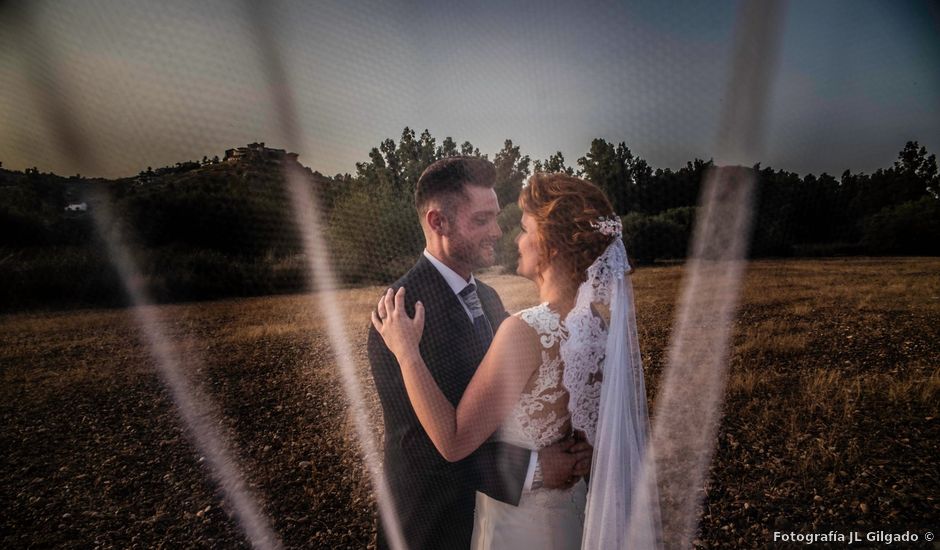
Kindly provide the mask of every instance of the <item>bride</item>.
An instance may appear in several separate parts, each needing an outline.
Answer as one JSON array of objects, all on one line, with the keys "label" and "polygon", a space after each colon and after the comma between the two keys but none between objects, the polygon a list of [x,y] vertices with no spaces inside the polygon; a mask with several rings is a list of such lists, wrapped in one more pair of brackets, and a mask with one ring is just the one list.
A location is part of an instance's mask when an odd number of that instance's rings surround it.
[{"label": "bride", "polygon": [[418,349],[426,316],[421,301],[416,304],[414,319],[408,317],[404,307],[405,287],[393,294],[391,288],[381,299],[371,321],[399,362],[408,395],[417,416],[439,453],[449,461],[458,461],[471,453],[496,431],[501,440],[536,450],[566,438],[572,431],[594,446],[592,474],[566,489],[533,488],[524,492],[517,507],[477,493],[472,548],[660,548],[661,542],[658,496],[652,469],[644,460],[649,430],[646,396],[637,338],[628,263],[621,236],[620,223],[604,193],[592,183],[566,175],[536,173],[521,190],[519,204],[522,210],[518,273],[537,284],[541,304],[512,315],[499,326],[490,347],[456,408],[447,400],[428,371]]}]

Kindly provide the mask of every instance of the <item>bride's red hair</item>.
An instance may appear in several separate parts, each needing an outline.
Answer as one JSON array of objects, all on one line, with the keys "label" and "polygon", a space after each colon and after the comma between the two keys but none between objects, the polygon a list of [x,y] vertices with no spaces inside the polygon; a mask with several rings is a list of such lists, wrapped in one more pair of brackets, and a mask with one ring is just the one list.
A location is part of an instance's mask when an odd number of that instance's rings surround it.
[{"label": "bride's red hair", "polygon": [[593,183],[565,174],[536,172],[522,189],[519,198],[520,209],[535,219],[537,225],[536,232],[540,249],[538,271],[542,272],[551,260],[558,259],[560,268],[565,270],[569,281],[576,287],[586,279],[586,270],[604,251],[616,237],[603,234],[591,225],[601,217],[609,217],[614,215],[613,207],[603,191]]}]

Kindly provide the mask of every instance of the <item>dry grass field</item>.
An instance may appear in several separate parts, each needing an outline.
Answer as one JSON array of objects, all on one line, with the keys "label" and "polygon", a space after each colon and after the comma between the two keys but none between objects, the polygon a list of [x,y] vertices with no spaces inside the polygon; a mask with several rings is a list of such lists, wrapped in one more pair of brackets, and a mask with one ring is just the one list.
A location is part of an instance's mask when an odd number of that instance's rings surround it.
[{"label": "dry grass field", "polygon": [[[760,548],[768,546],[773,531],[940,528],[940,258],[851,259],[755,261],[749,266],[745,294],[735,327],[728,388],[696,545],[708,548]],[[248,547],[180,425],[128,310],[77,310],[0,316],[0,443],[3,451],[1,547]],[[210,399],[250,484],[287,547],[365,547],[372,543],[374,503],[352,433],[349,411],[321,322],[306,296],[278,296],[158,307],[167,333],[182,350],[191,382]],[[650,400],[654,405],[665,361],[682,266],[640,268],[633,277]],[[365,361],[364,342],[368,312],[381,289],[376,287],[341,292],[378,442],[381,431],[380,417]],[[536,303],[533,285],[515,276],[483,276],[500,291],[510,312]]]}]

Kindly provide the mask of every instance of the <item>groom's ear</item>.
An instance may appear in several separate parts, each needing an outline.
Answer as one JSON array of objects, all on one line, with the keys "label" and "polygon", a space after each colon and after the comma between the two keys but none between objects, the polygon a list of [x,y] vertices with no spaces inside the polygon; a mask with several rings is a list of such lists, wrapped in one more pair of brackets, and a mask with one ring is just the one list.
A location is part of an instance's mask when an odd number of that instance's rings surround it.
[{"label": "groom's ear", "polygon": [[444,225],[446,222],[446,218],[441,211],[433,208],[430,208],[425,215],[426,222],[431,231],[439,235],[443,235],[445,232]]}]

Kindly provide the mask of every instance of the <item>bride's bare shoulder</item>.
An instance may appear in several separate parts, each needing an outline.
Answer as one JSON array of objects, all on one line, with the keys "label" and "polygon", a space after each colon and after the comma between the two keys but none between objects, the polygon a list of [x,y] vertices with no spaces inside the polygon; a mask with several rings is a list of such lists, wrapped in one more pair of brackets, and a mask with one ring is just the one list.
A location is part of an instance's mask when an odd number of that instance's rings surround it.
[{"label": "bride's bare shoulder", "polygon": [[527,353],[540,350],[539,339],[539,335],[535,328],[517,315],[513,315],[506,318],[500,325],[495,335],[492,343],[492,347],[500,350],[512,349],[516,353]]},{"label": "bride's bare shoulder", "polygon": [[517,313],[506,318],[499,326],[497,333],[504,333],[517,337],[526,337],[537,338],[537,330],[532,326]]}]

